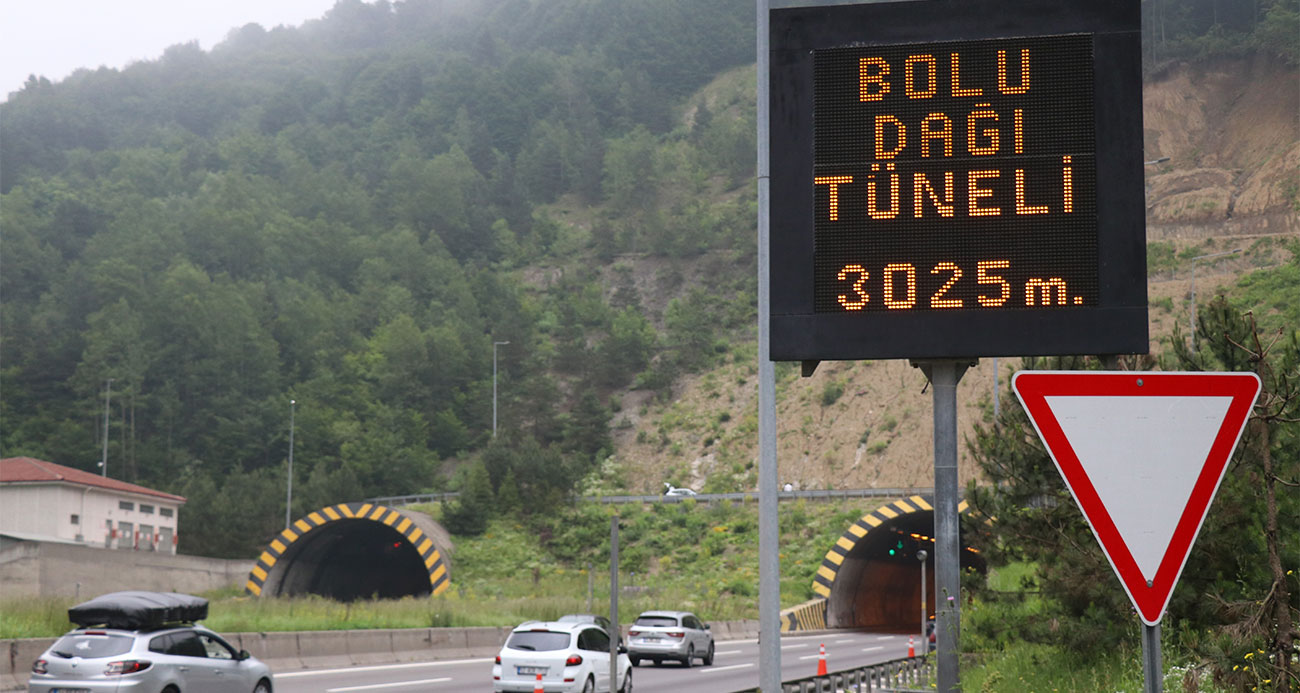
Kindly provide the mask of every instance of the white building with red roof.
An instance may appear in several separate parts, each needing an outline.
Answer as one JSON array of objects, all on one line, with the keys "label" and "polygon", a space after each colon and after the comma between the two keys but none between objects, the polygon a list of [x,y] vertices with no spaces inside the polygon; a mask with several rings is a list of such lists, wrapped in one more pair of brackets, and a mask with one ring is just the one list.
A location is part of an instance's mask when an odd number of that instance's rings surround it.
[{"label": "white building with red roof", "polygon": [[9,540],[59,542],[113,549],[175,554],[178,540],[178,513],[186,498],[61,465],[28,457],[0,458],[0,534]]}]

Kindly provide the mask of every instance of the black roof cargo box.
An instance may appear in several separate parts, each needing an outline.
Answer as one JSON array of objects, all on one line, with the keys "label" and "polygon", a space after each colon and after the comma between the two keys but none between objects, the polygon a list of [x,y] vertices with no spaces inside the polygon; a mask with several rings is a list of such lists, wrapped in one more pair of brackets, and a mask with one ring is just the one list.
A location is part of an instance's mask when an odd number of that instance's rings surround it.
[{"label": "black roof cargo box", "polygon": [[185,594],[142,591],[123,591],[106,594],[70,608],[68,612],[69,620],[80,627],[101,626],[126,629],[140,629],[155,628],[170,623],[194,622],[206,618],[208,611],[208,601],[203,598]]}]

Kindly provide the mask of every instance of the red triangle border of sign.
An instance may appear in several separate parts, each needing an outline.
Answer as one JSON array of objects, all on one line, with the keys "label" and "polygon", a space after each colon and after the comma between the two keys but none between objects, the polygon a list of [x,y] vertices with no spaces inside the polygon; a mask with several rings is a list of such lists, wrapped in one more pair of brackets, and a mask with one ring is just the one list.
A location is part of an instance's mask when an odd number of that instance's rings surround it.
[{"label": "red triangle border of sign", "polygon": [[[1144,623],[1155,626],[1160,622],[1242,433],[1260,389],[1260,379],[1253,373],[1185,373],[1066,371],[1020,371],[1013,376],[1013,388],[1078,505]],[[1047,396],[1230,396],[1232,400],[1154,578],[1149,585],[1046,401]]]}]

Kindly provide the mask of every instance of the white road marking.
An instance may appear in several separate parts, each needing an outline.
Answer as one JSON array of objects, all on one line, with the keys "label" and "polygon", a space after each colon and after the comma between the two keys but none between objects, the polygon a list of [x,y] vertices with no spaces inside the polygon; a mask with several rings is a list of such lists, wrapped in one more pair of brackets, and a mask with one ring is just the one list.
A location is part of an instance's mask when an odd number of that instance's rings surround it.
[{"label": "white road marking", "polygon": [[842,639],[833,641],[833,644],[842,644],[847,643],[856,642],[856,639]]},{"label": "white road marking", "polygon": [[729,651],[716,651],[714,656],[725,655],[740,654],[743,652],[740,650],[731,650]]},{"label": "white road marking", "polygon": [[812,646],[809,644],[792,644],[790,645],[782,645],[780,649],[784,650],[793,649],[798,649]]},{"label": "white road marking", "polygon": [[713,673],[717,672],[751,667],[756,666],[752,663],[740,664],[720,667],[716,666],[698,669],[698,672],[702,674]]},{"label": "white road marking", "polygon": [[341,693],[352,691],[372,690],[390,688],[424,685],[451,681],[452,679],[448,677],[441,678],[387,683],[327,689],[327,693]]},{"label": "white road marking", "polygon": [[875,646],[871,647],[863,648],[862,652],[868,652],[884,650],[884,646]]},{"label": "white road marking", "polygon": [[377,665],[357,667],[351,667],[332,669],[321,669],[306,671],[300,671],[274,674],[274,679],[282,679],[326,675],[330,675],[347,672],[352,673],[359,672],[399,670],[423,667],[433,667],[450,665],[494,662],[494,658],[486,658],[482,659],[446,660],[386,665]]}]

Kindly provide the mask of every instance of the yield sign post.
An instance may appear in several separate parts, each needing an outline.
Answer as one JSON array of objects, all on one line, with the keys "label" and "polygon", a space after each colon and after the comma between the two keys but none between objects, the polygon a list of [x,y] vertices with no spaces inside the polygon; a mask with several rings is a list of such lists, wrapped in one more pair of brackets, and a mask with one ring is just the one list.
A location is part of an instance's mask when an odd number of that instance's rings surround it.
[{"label": "yield sign post", "polygon": [[1254,373],[1223,373],[1056,371],[1021,371],[1013,376],[1013,388],[1142,620],[1152,626],[1159,624],[1243,430],[1261,386]]}]

